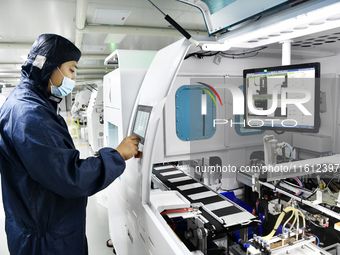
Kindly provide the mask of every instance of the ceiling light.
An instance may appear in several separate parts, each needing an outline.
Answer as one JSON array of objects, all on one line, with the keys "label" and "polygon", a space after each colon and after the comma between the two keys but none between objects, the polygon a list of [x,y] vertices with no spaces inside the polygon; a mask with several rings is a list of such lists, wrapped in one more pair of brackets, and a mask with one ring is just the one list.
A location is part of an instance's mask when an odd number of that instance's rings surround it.
[{"label": "ceiling light", "polygon": [[307,26],[302,26],[300,27],[295,27],[294,30],[301,30],[306,29],[309,27]]},{"label": "ceiling light", "polygon": [[324,21],[319,21],[317,22],[313,22],[308,25],[312,26],[321,25],[325,23]]},{"label": "ceiling light", "polygon": [[325,20],[330,21],[335,21],[340,20],[340,16],[335,16],[333,17],[328,18]]},{"label": "ceiling light", "polygon": [[[303,7],[293,8],[281,12],[273,18],[271,16],[249,24],[224,34],[218,38],[219,43],[226,42],[233,47],[253,48],[293,39],[299,37],[336,28],[340,27],[340,1],[324,0],[311,5],[306,5]],[[257,40],[259,38],[265,38],[268,37],[267,40]],[[259,41],[256,43],[247,43],[254,40]],[[278,34],[278,31],[283,31],[277,36],[273,36]],[[293,31],[289,33],[285,33],[284,31]]]}]

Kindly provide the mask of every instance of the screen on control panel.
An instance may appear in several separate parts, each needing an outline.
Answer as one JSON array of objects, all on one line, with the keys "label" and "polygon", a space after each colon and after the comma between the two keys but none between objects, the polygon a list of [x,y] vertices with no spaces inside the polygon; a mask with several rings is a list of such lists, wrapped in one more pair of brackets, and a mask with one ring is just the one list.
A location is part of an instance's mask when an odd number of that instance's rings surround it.
[{"label": "screen on control panel", "polygon": [[152,108],[151,106],[138,105],[136,116],[134,122],[133,131],[132,133],[140,137],[141,140],[140,143],[144,144],[144,141],[148,124]]},{"label": "screen on control panel", "polygon": [[252,128],[279,131],[285,131],[306,132],[315,133],[319,131],[319,115],[320,93],[320,63],[307,63],[303,64],[282,66],[263,68],[248,69],[243,71],[244,84],[245,110],[244,116],[245,122],[245,128]]}]

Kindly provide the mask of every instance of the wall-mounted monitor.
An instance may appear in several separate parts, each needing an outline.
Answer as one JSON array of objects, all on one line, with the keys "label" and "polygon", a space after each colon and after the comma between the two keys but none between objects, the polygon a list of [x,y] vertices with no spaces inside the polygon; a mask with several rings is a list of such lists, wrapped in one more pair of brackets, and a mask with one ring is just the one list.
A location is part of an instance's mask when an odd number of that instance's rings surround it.
[{"label": "wall-mounted monitor", "polygon": [[287,131],[317,133],[319,130],[320,120],[319,116],[320,94],[320,63],[305,63],[301,64],[249,69],[243,71],[244,87],[243,85],[245,103],[244,114],[245,128],[261,129],[279,131]]},{"label": "wall-mounted monitor", "polygon": [[145,137],[149,120],[152,108],[151,106],[138,105],[137,112],[135,118],[133,127],[132,134],[139,136],[141,145],[142,144],[144,144]]}]

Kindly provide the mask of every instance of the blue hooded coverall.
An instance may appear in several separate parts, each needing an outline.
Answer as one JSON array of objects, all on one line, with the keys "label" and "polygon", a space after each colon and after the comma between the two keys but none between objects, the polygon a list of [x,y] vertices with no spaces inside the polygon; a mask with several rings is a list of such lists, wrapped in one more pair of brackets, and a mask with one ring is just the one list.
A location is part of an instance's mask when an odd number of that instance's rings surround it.
[{"label": "blue hooded coverall", "polygon": [[69,61],[78,61],[81,55],[80,51],[68,40],[57,35],[45,34],[39,37],[32,47],[27,61],[23,64],[20,84],[12,92],[0,110],[0,166],[2,185],[3,201],[6,217],[5,228],[7,235],[8,247],[11,255],[67,255],[88,254],[85,232],[85,224],[87,197],[92,195],[106,187],[122,174],[125,168],[125,161],[116,150],[109,148],[100,149],[98,157],[90,157],[84,160],[79,158],[79,152],[74,145],[65,122],[61,116],[57,114],[57,104],[60,100],[46,91],[51,74],[60,65]]}]

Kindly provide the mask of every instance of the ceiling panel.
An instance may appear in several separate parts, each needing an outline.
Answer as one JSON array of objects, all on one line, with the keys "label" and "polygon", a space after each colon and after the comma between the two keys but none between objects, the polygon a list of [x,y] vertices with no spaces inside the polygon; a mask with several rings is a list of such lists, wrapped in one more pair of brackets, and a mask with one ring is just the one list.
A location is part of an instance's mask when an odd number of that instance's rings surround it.
[{"label": "ceiling panel", "polygon": [[[19,67],[24,61],[21,56],[27,55],[32,44],[41,33],[57,33],[75,42],[78,36],[75,23],[77,8],[77,0],[0,0],[0,73],[19,72]],[[91,78],[102,77],[107,67],[103,65],[104,60],[114,49],[159,50],[183,37],[176,31],[175,36],[160,36],[160,31],[150,34],[144,34],[118,33],[127,35],[119,43],[113,39],[107,41],[108,31],[113,26],[107,25],[93,24],[93,19],[97,9],[114,10],[124,10],[131,11],[124,24],[125,30],[129,27],[136,28],[144,27],[169,29],[170,25],[164,20],[164,16],[147,0],[88,0],[86,12],[86,28],[90,28],[90,32],[83,33],[81,43],[82,57],[79,63],[80,79],[85,79],[86,69],[91,74]],[[152,0],[163,12],[169,15],[187,30],[200,31],[201,35],[207,36],[206,27],[201,12],[196,8],[175,0]],[[299,51],[301,56],[312,56],[307,53],[315,49],[327,55],[339,51],[340,45],[340,39],[333,43],[324,43],[320,45],[311,45],[309,49],[296,46],[293,50]],[[281,44],[271,44],[267,49],[268,56],[277,57],[281,51]],[[15,85],[19,81],[13,81],[13,77],[2,75],[0,77],[0,82],[8,81]],[[318,34],[298,39],[303,41],[323,35]],[[93,31],[97,27],[101,27],[105,30],[100,32]],[[330,34],[340,32],[336,29],[325,33]]]},{"label": "ceiling panel", "polygon": [[[87,20],[91,25],[96,9],[126,10],[131,12],[125,24],[125,25],[134,26],[161,27],[167,27],[170,25],[164,20],[164,16],[146,0],[141,0],[137,1],[129,0],[124,1],[120,0],[121,1],[89,1],[87,15]],[[173,0],[163,1],[157,0],[159,1],[153,1],[162,11],[170,16],[187,29],[197,29],[206,30],[204,21],[200,11],[195,8]]]},{"label": "ceiling panel", "polygon": [[[18,72],[18,68],[24,61],[23,57],[27,55],[32,44],[40,34],[47,33],[54,33],[59,34],[75,42],[76,36],[76,0],[0,0],[0,71],[6,69],[13,68],[12,70]],[[128,34],[119,44],[112,41],[104,42],[108,35],[107,33],[83,33],[81,49],[83,54],[78,67],[83,70],[90,67],[92,73],[95,66],[98,70],[98,76],[107,68],[103,65],[103,59],[116,49],[129,49],[158,50],[172,43],[182,37],[177,31],[178,36],[166,36],[158,37],[157,34],[149,36],[145,35],[136,35]],[[97,9],[113,10],[124,10],[131,11],[124,25],[134,27],[148,27],[169,28],[169,24],[164,19],[163,15],[157,10],[146,0],[89,0],[86,13],[86,25],[93,24],[95,13]],[[205,30],[205,25],[201,13],[195,8],[173,0],[166,1],[162,0],[153,0],[163,11],[171,16],[187,29]],[[6,78],[3,74],[0,81],[4,82]],[[7,79],[13,81],[12,76]],[[11,64],[19,64],[16,66]]]},{"label": "ceiling panel", "polygon": [[74,41],[75,33],[75,25],[74,21],[75,17],[76,1],[38,0],[0,0],[1,7],[0,10],[0,33],[3,37],[0,42],[24,42],[33,43],[38,36],[43,33],[57,33],[66,37]]}]

